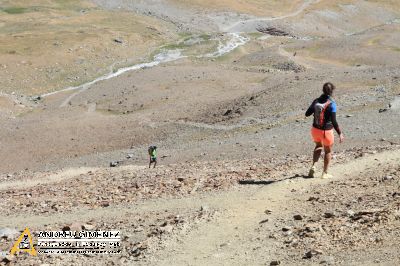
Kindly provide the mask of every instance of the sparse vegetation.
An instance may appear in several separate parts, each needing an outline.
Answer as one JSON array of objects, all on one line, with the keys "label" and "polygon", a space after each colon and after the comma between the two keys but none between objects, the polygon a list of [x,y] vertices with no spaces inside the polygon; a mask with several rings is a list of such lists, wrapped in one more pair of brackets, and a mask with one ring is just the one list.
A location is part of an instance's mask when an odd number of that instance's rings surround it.
[{"label": "sparse vegetation", "polygon": [[[131,61],[138,60],[144,55],[164,43],[178,37],[171,34],[164,34],[167,26],[155,19],[128,12],[119,12],[103,10],[98,8],[88,1],[79,1],[39,0],[34,2],[19,0],[15,1],[4,1],[4,8],[0,10],[10,16],[3,16],[0,29],[0,62],[6,62],[8,75],[3,70],[0,74],[2,88],[8,92],[19,91],[29,94],[38,94],[52,90],[56,90],[74,85],[78,85],[102,75],[107,72],[110,65],[128,58]],[[116,46],[112,41],[117,37],[122,37],[124,44]],[[76,64],[77,59],[80,63]]]},{"label": "sparse vegetation", "polygon": [[28,11],[28,8],[20,7],[9,7],[5,8],[1,8],[1,12],[2,11],[8,14],[20,14],[24,13]]}]

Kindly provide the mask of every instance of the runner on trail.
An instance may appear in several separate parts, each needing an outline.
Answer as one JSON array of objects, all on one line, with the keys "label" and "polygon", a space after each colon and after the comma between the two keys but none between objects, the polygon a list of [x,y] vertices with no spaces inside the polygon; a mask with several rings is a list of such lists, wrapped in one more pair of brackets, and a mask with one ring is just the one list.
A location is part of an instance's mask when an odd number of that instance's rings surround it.
[{"label": "runner on trail", "polygon": [[338,134],[340,139],[340,143],[344,141],[344,136],[337,122],[336,118],[337,106],[332,97],[335,87],[332,83],[328,82],[323,85],[323,93],[319,98],[315,99],[306,112],[306,118],[314,114],[314,119],[311,133],[313,140],[316,144],[313,155],[313,164],[309,172],[309,177],[313,179],[316,169],[315,163],[317,163],[323,150],[325,151],[324,160],[324,167],[322,177],[324,179],[333,177],[328,173],[328,169],[332,156],[332,147],[334,143],[334,138],[333,127]]},{"label": "runner on trail", "polygon": [[148,150],[149,156],[150,157],[149,168],[151,168],[151,164],[154,163],[154,167],[152,168],[155,168],[157,164],[157,147],[155,146],[150,146]]}]

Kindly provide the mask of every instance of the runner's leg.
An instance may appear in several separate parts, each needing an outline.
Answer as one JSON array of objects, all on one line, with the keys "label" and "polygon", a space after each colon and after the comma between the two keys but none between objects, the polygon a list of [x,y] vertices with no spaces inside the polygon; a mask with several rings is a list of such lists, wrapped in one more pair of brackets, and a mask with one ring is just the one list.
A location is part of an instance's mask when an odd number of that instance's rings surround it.
[{"label": "runner's leg", "polygon": [[322,152],[323,146],[321,142],[315,142],[316,145],[313,153],[313,165],[314,167],[315,163],[317,163],[320,157]]},{"label": "runner's leg", "polygon": [[324,173],[328,173],[329,164],[330,164],[332,156],[332,146],[324,146],[325,155],[324,158]]}]

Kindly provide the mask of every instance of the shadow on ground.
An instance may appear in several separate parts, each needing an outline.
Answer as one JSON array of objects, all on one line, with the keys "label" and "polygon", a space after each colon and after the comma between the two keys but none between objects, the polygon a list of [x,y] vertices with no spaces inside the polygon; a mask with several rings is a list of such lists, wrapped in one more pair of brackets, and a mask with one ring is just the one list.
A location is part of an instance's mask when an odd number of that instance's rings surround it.
[{"label": "shadow on ground", "polygon": [[281,182],[287,180],[295,179],[296,178],[301,178],[308,179],[310,178],[306,175],[295,174],[294,176],[293,176],[278,180],[250,180],[252,179],[246,180],[239,180],[238,183],[242,185],[269,185],[274,183]]}]

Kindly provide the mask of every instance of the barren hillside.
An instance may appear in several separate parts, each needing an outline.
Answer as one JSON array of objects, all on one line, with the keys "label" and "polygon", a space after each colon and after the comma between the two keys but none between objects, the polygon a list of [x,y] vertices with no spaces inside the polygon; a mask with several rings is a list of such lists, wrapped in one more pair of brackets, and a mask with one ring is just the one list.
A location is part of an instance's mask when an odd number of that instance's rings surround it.
[{"label": "barren hillside", "polygon": [[[9,250],[17,234],[27,226],[32,230],[121,230],[122,236],[122,254],[110,256],[45,256],[31,257],[25,254],[0,258],[1,263],[20,265],[292,265],[399,265],[400,95],[399,45],[400,7],[399,1],[325,0],[290,1],[204,1],[156,0],[37,1],[0,1],[0,144],[0,189],[2,196],[0,203],[0,251]],[[306,179],[314,146],[310,135],[311,119],[304,118],[305,109],[321,94],[322,85],[329,80],[337,86],[334,96],[338,106],[338,121],[345,135],[345,143],[335,142],[331,180]],[[147,149],[151,144],[158,147],[158,168],[149,170]],[[322,162],[318,167],[318,176],[322,170]]]}]

